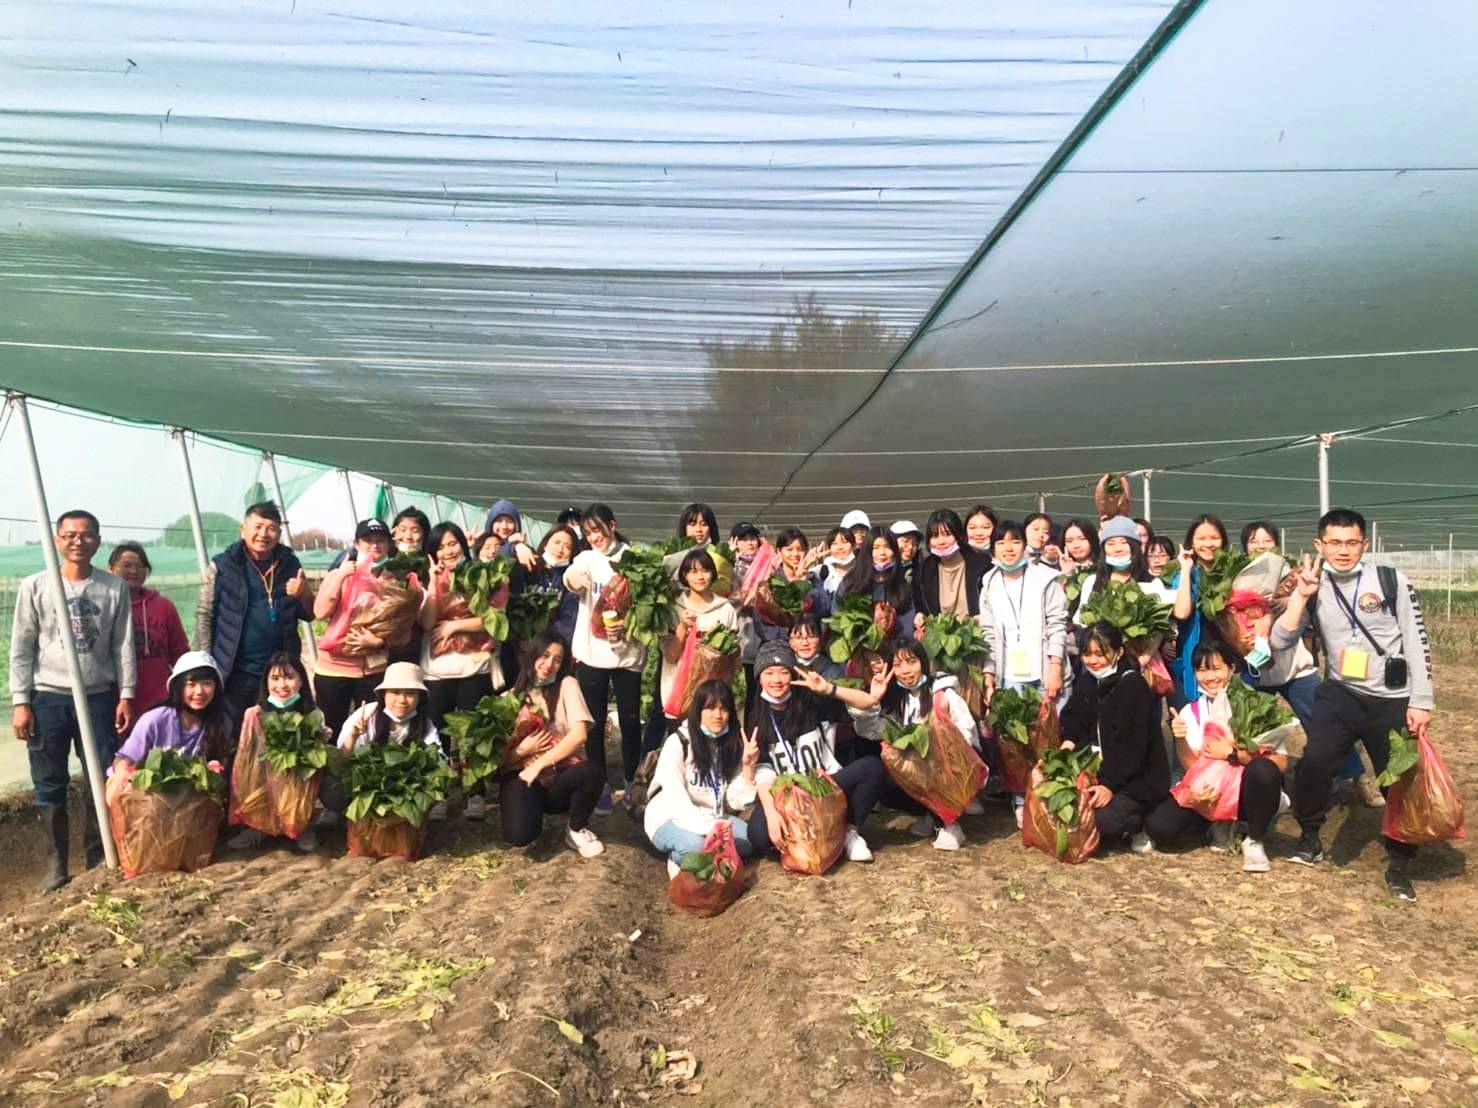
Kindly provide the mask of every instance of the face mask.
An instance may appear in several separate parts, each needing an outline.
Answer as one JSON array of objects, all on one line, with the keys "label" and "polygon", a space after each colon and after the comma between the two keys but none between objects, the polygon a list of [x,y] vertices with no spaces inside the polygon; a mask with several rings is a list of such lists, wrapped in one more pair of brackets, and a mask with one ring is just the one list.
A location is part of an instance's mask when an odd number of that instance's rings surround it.
[{"label": "face mask", "polygon": [[874,560],[872,564],[875,572],[880,573],[885,573],[889,571],[893,568],[893,563],[880,563]]},{"label": "face mask", "polygon": [[417,543],[409,542],[398,542],[397,547],[398,551],[403,554],[415,554],[420,552],[420,548]]},{"label": "face mask", "polygon": [[851,554],[844,559],[839,559],[834,557],[831,559],[834,566],[839,569],[844,569],[851,566],[855,560],[855,554]]},{"label": "face mask", "polygon": [[553,673],[549,674],[547,678],[543,678],[535,677],[535,683],[536,687],[547,687],[553,684],[559,676],[557,668]]},{"label": "face mask", "polygon": [[1113,665],[1103,668],[1096,668],[1088,666],[1085,662],[1084,670],[1098,681],[1102,681],[1113,674],[1117,671],[1117,665]]},{"label": "face mask", "polygon": [[900,678],[896,679],[899,686],[909,691],[915,691],[923,687],[927,681],[927,676],[921,672],[918,678],[911,684],[906,683]]},{"label": "face mask", "polygon": [[1035,547],[1028,545],[1026,548],[1026,552],[1028,556],[1033,558],[1040,557],[1044,549],[1043,547]]},{"label": "face mask", "polygon": [[1245,656],[1246,663],[1254,668],[1259,668],[1271,660],[1270,645],[1269,640],[1263,636],[1256,636],[1253,650]]},{"label": "face mask", "polygon": [[778,698],[761,689],[760,697],[767,703],[773,706],[779,707],[787,703],[790,695],[788,689],[786,695]]},{"label": "face mask", "polygon": [[797,666],[804,668],[812,668],[818,657],[819,652],[803,657],[797,653]]},{"label": "face mask", "polygon": [[996,566],[1005,573],[1013,573],[1023,569],[1028,564],[1028,558],[1024,556],[1012,563],[997,561]]},{"label": "face mask", "polygon": [[1105,555],[1105,562],[1111,569],[1118,570],[1127,570],[1132,566],[1133,560],[1133,555]]},{"label": "face mask", "polygon": [[413,708],[404,716],[398,716],[387,708],[385,710],[387,716],[393,721],[398,724],[403,724],[414,718],[417,714],[418,708]]},{"label": "face mask", "polygon": [[700,723],[700,729],[703,734],[711,739],[718,739],[729,733],[729,727],[725,726],[721,731],[716,732],[712,730],[706,725]]},{"label": "face mask", "polygon": [[937,558],[944,559],[950,558],[959,553],[959,547],[958,543],[952,541],[946,546],[941,546],[931,543],[931,551]]},{"label": "face mask", "polygon": [[268,696],[268,703],[275,708],[282,710],[288,709],[299,702],[301,698],[301,693],[294,693],[289,697],[280,699],[274,696]]},{"label": "face mask", "polygon": [[1357,563],[1348,570],[1341,571],[1326,562],[1324,568],[1325,572],[1338,579],[1347,580],[1357,575],[1360,571],[1360,563]]},{"label": "face mask", "polygon": [[547,568],[554,569],[566,568],[569,564],[569,559],[556,559],[545,556],[544,563]]}]

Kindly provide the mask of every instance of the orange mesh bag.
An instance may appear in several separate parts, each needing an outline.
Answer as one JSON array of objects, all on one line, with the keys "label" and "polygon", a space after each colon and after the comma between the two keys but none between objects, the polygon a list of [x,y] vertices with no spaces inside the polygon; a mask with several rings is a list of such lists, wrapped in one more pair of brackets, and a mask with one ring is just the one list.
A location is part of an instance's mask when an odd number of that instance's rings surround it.
[{"label": "orange mesh bag", "polygon": [[669,884],[669,899],[680,909],[700,917],[711,917],[722,913],[746,891],[751,875],[743,865],[734,843],[731,824],[726,819],[716,824],[706,839],[702,850],[685,855],[679,871]]},{"label": "orange mesh bag", "polygon": [[1127,476],[1119,474],[1106,473],[1099,480],[1095,488],[1094,497],[1095,506],[1101,521],[1118,516],[1129,516],[1131,508],[1131,501]]},{"label": "orange mesh bag", "polygon": [[935,695],[932,712],[923,724],[925,742],[918,742],[918,729],[889,728],[890,735],[881,748],[882,760],[890,776],[909,795],[947,824],[956,822],[988,778],[987,767],[949,717],[943,693]]},{"label": "orange mesh bag", "polygon": [[426,827],[417,828],[400,816],[385,816],[347,822],[348,851],[351,855],[378,859],[399,858],[412,861],[419,857],[424,847],[427,835]]},{"label": "orange mesh bag", "polygon": [[663,709],[666,716],[673,719],[684,719],[690,710],[696,690],[706,681],[716,679],[732,684],[741,656],[739,650],[727,651],[718,649],[705,640],[706,636],[695,632],[688,635],[669,695]]},{"label": "orange mesh bag", "polygon": [[780,858],[783,868],[792,873],[822,875],[838,861],[844,848],[848,822],[847,796],[828,778],[818,774],[786,774],[777,779],[771,793],[781,842]]},{"label": "orange mesh bag", "polygon": [[1453,779],[1431,741],[1424,736],[1417,739],[1417,763],[1403,773],[1389,788],[1381,832],[1390,839],[1410,844],[1421,844],[1465,838],[1463,802]]},{"label": "orange mesh bag", "polygon": [[1033,769],[1027,794],[1022,827],[1022,845],[1035,848],[1064,863],[1077,864],[1092,856],[1099,847],[1100,837],[1094,812],[1087,804],[1086,793],[1094,783],[1093,775],[1081,773],[1070,787],[1074,794],[1071,820],[1062,820],[1054,816],[1050,806],[1053,802],[1039,794],[1039,789],[1048,779],[1040,765]]},{"label": "orange mesh bag", "polygon": [[250,827],[270,836],[285,836],[296,840],[309,824],[319,793],[321,774],[317,772],[305,777],[296,772],[280,773],[273,770],[266,757],[266,741],[261,722],[260,707],[252,706],[243,718],[242,733],[231,776],[229,825]]},{"label": "orange mesh bag", "polygon": [[107,784],[106,797],[110,823],[121,866],[126,879],[149,873],[192,872],[210,864],[221,821],[222,807],[214,798],[189,788],[168,792],[142,792],[131,783],[137,767],[117,762]]}]

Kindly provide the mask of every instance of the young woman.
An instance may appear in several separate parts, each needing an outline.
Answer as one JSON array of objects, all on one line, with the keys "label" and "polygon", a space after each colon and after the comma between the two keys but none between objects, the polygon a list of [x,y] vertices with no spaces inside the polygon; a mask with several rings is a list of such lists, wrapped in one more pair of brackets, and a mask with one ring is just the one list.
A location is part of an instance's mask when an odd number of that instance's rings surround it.
[{"label": "young woman", "polygon": [[347,560],[328,574],[314,599],[314,618],[329,621],[324,641],[336,641],[336,648],[330,651],[320,642],[315,667],[315,687],[318,702],[329,728],[337,734],[353,708],[373,699],[375,688],[390,661],[383,641],[373,634],[349,625],[355,612],[374,603],[377,595],[373,583],[373,564],[388,555],[391,531],[378,519],[365,519],[356,526],[355,559]]},{"label": "young woman", "polygon": [[[694,502],[685,506],[680,514],[675,533],[676,537],[686,540],[698,547],[705,547],[718,541],[718,526],[715,512],[710,505],[700,502]],[[665,557],[664,564],[671,573],[675,581],[679,581],[679,570],[687,550],[680,550]]]},{"label": "young woman", "polygon": [[402,553],[420,553],[434,559],[436,555],[436,548],[429,540],[431,529],[429,518],[423,511],[414,507],[409,507],[400,511],[394,518],[391,525],[391,534],[396,550]]},{"label": "young woman", "polygon": [[654,847],[667,856],[668,878],[676,876],[684,853],[699,851],[716,822],[729,822],[737,850],[744,859],[756,853],[749,839],[749,825],[741,814],[757,800],[756,782],[761,753],[757,735],[741,736],[733,691],[727,683],[713,679],[699,686],[686,720],[664,742],[649,789],[642,829]]},{"label": "young woman", "polygon": [[[247,709],[243,721],[238,749],[256,749],[264,719],[275,713],[289,711],[306,715],[314,710],[312,695],[306,672],[298,656],[280,652],[270,658],[262,678],[257,704]],[[241,850],[259,846],[267,837],[255,828],[243,827],[226,843],[230,849]],[[309,853],[317,848],[318,837],[311,827],[302,831],[292,845],[301,852]],[[333,736],[325,729],[323,738],[329,742]]]},{"label": "young woman", "polygon": [[[606,778],[605,722],[608,698],[614,694],[621,734],[623,791],[635,775],[641,753],[642,729],[640,717],[641,677],[646,658],[645,646],[626,638],[624,620],[607,623],[603,639],[592,631],[593,612],[603,590],[620,571],[620,564],[630,547],[617,528],[616,517],[607,505],[596,503],[586,509],[581,525],[589,548],[576,556],[563,576],[564,585],[580,598],[572,649],[576,677],[587,706],[598,722],[588,730],[587,757]],[[611,810],[611,795],[608,785],[602,792],[596,812],[603,815]]]},{"label": "young woman", "polygon": [[[530,570],[517,563],[512,570],[511,595],[518,595],[526,590],[557,590],[560,594],[559,602],[552,615],[548,626],[565,643],[572,641],[579,610],[579,597],[564,585],[564,574],[582,545],[576,531],[566,526],[557,525],[548,531],[538,545],[535,566]],[[513,643],[520,656],[528,643]],[[505,671],[505,678],[515,676]]]},{"label": "young woman", "polygon": [[[1151,524],[1146,519],[1135,517],[1133,521],[1135,525],[1138,540],[1143,548],[1147,549],[1156,538],[1156,534]],[[1172,547],[1171,555],[1173,558],[1174,552]]]},{"label": "young woman", "polygon": [[772,641],[761,646],[756,661],[759,700],[755,727],[761,752],[757,780],[761,802],[750,818],[747,838],[759,856],[772,841],[770,788],[777,775],[794,772],[826,773],[847,797],[850,825],[846,838],[846,856],[852,861],[869,862],[874,857],[860,831],[887,783],[886,769],[876,753],[860,758],[843,767],[835,756],[836,725],[845,707],[866,711],[876,707],[892,675],[887,670],[874,677],[870,693],[839,686],[814,671],[797,668],[795,656],[787,644]]},{"label": "young woman", "polygon": [[1135,582],[1143,592],[1153,596],[1161,603],[1173,604],[1174,593],[1156,578],[1152,578],[1140,547],[1132,520],[1121,516],[1105,521],[1099,535],[1100,553],[1093,571],[1083,582],[1078,604],[1073,619],[1078,626],[1086,626],[1082,614],[1094,592],[1109,582],[1120,583]]},{"label": "young woman", "polygon": [[796,657],[797,668],[815,671],[828,681],[833,682],[845,677],[845,667],[833,661],[823,649],[824,632],[820,618],[813,613],[808,613],[799,617],[789,630],[787,640]]},{"label": "young woman", "polygon": [[1125,654],[1122,634],[1112,625],[1100,622],[1088,629],[1082,649],[1084,679],[1076,685],[1060,720],[1065,747],[1097,747],[1102,759],[1097,784],[1088,791],[1087,802],[1093,809],[1104,843],[1128,840],[1132,850],[1143,854],[1151,849],[1150,839],[1143,832],[1144,818],[1169,796],[1169,770],[1161,734],[1159,702],[1141,676],[1137,662]]},{"label": "young woman", "polygon": [[924,536],[922,532],[912,520],[901,520],[893,522],[889,530],[897,542],[900,560],[904,563],[906,579],[912,589],[914,576],[919,560]]},{"label": "young woman", "polygon": [[166,596],[144,587],[152,568],[146,552],[138,542],[120,543],[111,553],[108,563],[108,571],[122,579],[128,587],[131,601],[137,684],[134,702],[137,711],[141,713],[164,702],[167,695],[167,683],[174,663],[190,648],[176,606]]},{"label": "young woman", "polygon": [[1173,542],[1169,538],[1162,536],[1153,537],[1145,548],[1145,555],[1146,565],[1150,576],[1154,579],[1158,580],[1166,566],[1177,557]]},{"label": "young woman", "polygon": [[827,556],[822,560],[819,584],[829,600],[830,595],[834,594],[844,578],[853,566],[857,556],[857,550],[851,533],[847,528],[835,527],[828,532],[826,539]]},{"label": "young woman", "polygon": [[988,565],[992,552],[992,542],[994,531],[1000,520],[996,512],[988,506],[981,504],[973,507],[965,514],[964,522],[965,543],[962,543],[962,549],[967,549],[985,557]]},{"label": "young woman", "polygon": [[1186,531],[1185,543],[1178,555],[1180,564],[1172,587],[1175,591],[1173,614],[1176,624],[1178,653],[1170,668],[1176,686],[1171,703],[1176,709],[1196,699],[1199,693],[1192,661],[1197,646],[1205,639],[1216,636],[1215,629],[1202,617],[1197,608],[1204,569],[1212,564],[1218,552],[1228,548],[1228,537],[1224,523],[1214,515],[1204,514],[1193,519]]},{"label": "young woman", "polygon": [[[1172,723],[1180,764],[1187,772],[1199,758],[1231,761],[1244,767],[1238,809],[1238,820],[1246,825],[1247,835],[1242,845],[1245,872],[1266,872],[1271,869],[1263,842],[1279,812],[1291,806],[1284,792],[1284,775],[1289,765],[1288,751],[1282,744],[1250,754],[1224,736],[1205,737],[1205,725],[1214,722],[1226,726],[1232,711],[1226,690],[1237,677],[1235,655],[1227,645],[1218,641],[1200,645],[1192,656],[1200,695],[1180,710]],[[1179,839],[1205,836],[1208,828],[1212,829],[1212,850],[1226,851],[1231,845],[1235,823],[1230,821],[1212,823],[1192,809],[1181,807],[1173,797],[1166,797],[1146,819],[1146,831],[1157,846]]]},{"label": "young woman", "polygon": [[230,749],[229,727],[222,692],[223,680],[217,663],[207,651],[189,651],[178,657],[169,677],[165,702],[140,716],[130,734],[117,751],[115,766],[120,762],[137,765],[154,749],[170,749],[211,762],[222,762]]},{"label": "young woman", "polygon": [[[764,538],[754,523],[747,521],[740,521],[731,528],[729,543],[735,554],[736,562],[732,568],[733,580],[742,583],[761,547]],[[746,708],[753,703],[755,685],[753,665],[760,639],[756,629],[756,621],[748,608],[739,610],[738,634],[741,644],[741,661],[744,668],[748,692]]]},{"label": "young woman", "polygon": [[1092,567],[1099,561],[1099,545],[1098,528],[1084,520],[1073,518],[1064,525],[1060,567],[1063,573],[1070,574],[1084,568]]},{"label": "young woman", "polygon": [[1247,554],[1254,555],[1277,550],[1279,546],[1278,532],[1274,525],[1264,520],[1258,520],[1246,524],[1241,531],[1240,538],[1241,549]]},{"label": "young woman", "polygon": [[[936,697],[941,698],[952,723],[971,746],[978,748],[977,723],[959,692],[956,677],[942,673],[930,674],[929,656],[919,641],[911,636],[898,639],[891,653],[892,680],[877,709],[863,712],[851,712],[859,738],[881,742],[885,736],[887,719],[906,728],[928,719]],[[964,832],[957,822],[944,824],[889,779],[882,792],[881,801],[886,806],[919,815],[912,832],[919,837],[933,836],[935,849],[957,851],[966,841]]]},{"label": "young woman", "polygon": [[526,846],[541,835],[544,814],[569,812],[565,843],[586,859],[602,854],[605,846],[587,826],[605,787],[604,771],[586,758],[589,732],[595,724],[577,680],[570,675],[570,659],[564,643],[549,629],[529,643],[515,691],[528,695],[538,711],[551,725],[526,737],[505,756],[499,800],[504,836],[512,846]]},{"label": "young woman", "polygon": [[1042,561],[1052,540],[1053,522],[1050,516],[1044,513],[1038,512],[1027,516],[1022,526],[1026,545],[1026,554],[1033,565]]},{"label": "young woman", "polygon": [[894,609],[897,619],[892,637],[909,633],[915,626],[914,599],[895,538],[883,528],[872,528],[859,556],[836,590],[834,596],[836,601],[855,596],[869,598],[875,603],[886,603]]},{"label": "young woman", "polygon": [[[796,528],[787,528],[780,531],[774,541],[780,564],[775,573],[789,583],[804,582],[814,582],[811,571],[819,555],[811,549],[804,533]],[[754,627],[759,641],[785,640],[790,632],[786,627],[769,623],[755,612]],[[815,611],[823,602],[816,594],[817,586],[813,586],[806,611]]]},{"label": "young woman", "polygon": [[[927,549],[916,571],[914,587],[914,606],[918,616],[950,614],[961,618],[978,615],[981,584],[992,563],[990,554],[977,549],[967,533],[968,525],[951,509],[938,509],[929,516],[925,526]],[[982,534],[981,520],[988,524],[987,533],[994,534],[996,522],[987,509],[976,508],[970,518],[977,523],[975,535]],[[922,634],[922,619],[917,619],[914,626],[914,634]]]},{"label": "young woman", "polygon": [[647,726],[644,751],[658,749],[665,737],[675,731],[682,721],[676,717],[666,715],[665,710],[689,639],[694,636],[701,638],[717,628],[724,628],[739,635],[740,616],[731,601],[714,593],[717,571],[713,558],[705,547],[696,547],[685,552],[678,574],[683,590],[678,601],[678,623],[672,635],[664,637],[657,699]]}]

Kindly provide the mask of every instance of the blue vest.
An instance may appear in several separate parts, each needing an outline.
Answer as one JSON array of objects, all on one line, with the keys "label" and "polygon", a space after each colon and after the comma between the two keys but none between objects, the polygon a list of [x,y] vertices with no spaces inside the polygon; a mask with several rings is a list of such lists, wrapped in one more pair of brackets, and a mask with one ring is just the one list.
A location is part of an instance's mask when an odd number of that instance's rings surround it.
[{"label": "blue vest", "polygon": [[[248,564],[243,540],[239,540],[213,559],[216,575],[210,650],[225,675],[230,675],[240,652],[248,602],[249,589],[262,587],[261,580]],[[301,654],[301,643],[298,633],[298,620],[307,618],[298,602],[286,596],[286,584],[301,570],[301,564],[290,548],[279,544],[273,554],[278,566],[273,582],[273,607],[278,616],[275,626],[281,641],[272,645],[271,653],[281,650],[297,656]]]}]

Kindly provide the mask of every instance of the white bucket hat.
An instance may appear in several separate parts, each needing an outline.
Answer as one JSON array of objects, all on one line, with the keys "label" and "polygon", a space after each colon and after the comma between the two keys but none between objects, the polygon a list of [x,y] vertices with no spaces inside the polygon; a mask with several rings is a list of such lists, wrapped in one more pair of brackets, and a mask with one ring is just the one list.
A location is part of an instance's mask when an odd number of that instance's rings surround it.
[{"label": "white bucket hat", "polygon": [[201,669],[209,669],[214,673],[218,683],[224,681],[217,660],[207,651],[188,651],[179,657],[172,668],[169,679],[171,682],[182,674]]},{"label": "white bucket hat", "polygon": [[376,691],[397,690],[417,690],[423,693],[427,691],[423,678],[423,672],[417,664],[409,662],[397,662],[389,665],[380,684],[376,687]]}]

